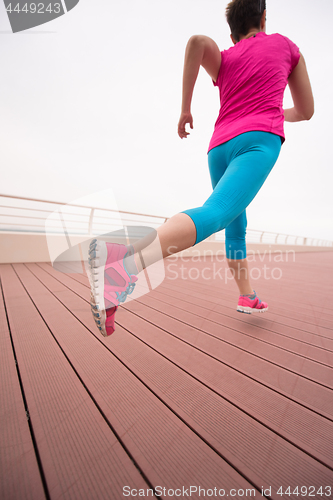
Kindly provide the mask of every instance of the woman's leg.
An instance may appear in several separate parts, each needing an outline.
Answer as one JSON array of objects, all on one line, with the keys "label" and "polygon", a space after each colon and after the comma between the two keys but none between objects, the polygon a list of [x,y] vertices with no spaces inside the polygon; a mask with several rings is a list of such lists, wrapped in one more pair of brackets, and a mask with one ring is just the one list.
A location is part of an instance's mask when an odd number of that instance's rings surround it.
[{"label": "woman's leg", "polygon": [[194,245],[196,240],[196,228],[192,219],[184,213],[180,213],[172,217],[157,229],[157,236],[153,242],[147,245],[143,239],[136,244],[132,244],[135,252],[134,257],[137,270],[139,272],[146,268],[161,258],[164,258],[188,248]]},{"label": "woman's leg", "polygon": [[[175,216],[158,229],[156,240],[146,246],[142,240],[134,244],[134,263],[133,257],[124,245],[109,245],[93,240],[89,248],[89,276],[91,287],[91,309],[97,326],[102,334],[106,336],[113,333],[115,327],[114,320],[118,305],[125,300],[128,294],[132,292],[137,280],[136,271],[129,270],[136,263],[138,272],[162,258],[185,249],[203,240],[212,234],[225,228],[242,213],[256,195],[276,161],[280,152],[281,144],[280,138],[272,134],[260,132],[248,132],[212,150],[214,155],[219,155],[227,160],[228,167],[218,182],[212,194],[202,207],[184,212]],[[264,311],[263,305],[257,297],[250,300],[254,303],[248,304],[249,298],[241,296],[237,309],[242,312],[250,312],[254,309]]]},{"label": "woman's leg", "polygon": [[240,295],[252,295],[254,292],[252,287],[250,283],[248,267],[248,263],[247,259],[240,260],[236,260],[228,259],[228,264],[234,278],[239,289]]},{"label": "woman's leg", "polygon": [[[135,252],[135,262],[139,272],[143,269],[156,262],[158,255],[166,257],[195,245],[197,241],[197,233],[195,224],[190,216],[185,213],[179,213],[171,218],[165,223],[157,229],[157,237],[153,243],[149,243],[148,238],[140,241],[133,245]],[[217,161],[208,156],[208,163],[212,186],[213,190],[223,175],[228,165],[224,156],[219,154]]]},{"label": "woman's leg", "polygon": [[246,229],[247,225],[246,210],[244,210],[241,214],[228,225],[225,230],[225,244],[227,261],[230,269],[238,287],[240,295],[249,295],[254,294],[250,281],[247,258],[246,260]]},{"label": "woman's leg", "polygon": [[[165,223],[157,229],[157,237],[153,243],[148,245],[148,240],[144,239],[133,245],[135,252],[135,262],[139,272],[143,269],[156,262],[158,255],[165,257],[183,250],[195,245],[198,241],[196,226],[193,220],[190,216],[183,212],[176,215],[171,218]],[[228,165],[225,156],[220,153],[216,159],[214,153],[208,156],[208,163],[213,191],[223,175]]]},{"label": "woman's leg", "polygon": [[[137,253],[140,249],[140,257],[135,254],[135,260],[139,271],[147,267],[161,258],[183,250],[205,239],[212,234],[225,228],[241,215],[260,189],[275,163],[280,152],[281,142],[278,136],[263,132],[251,132],[241,135],[224,144],[213,149],[209,154],[210,170],[212,163],[227,164],[227,168],[217,183],[212,194],[202,207],[188,210],[171,218],[157,230],[158,239],[143,249],[142,241],[132,246]],[[240,274],[240,284],[244,283],[246,268]],[[246,259],[246,253],[243,258],[236,260],[242,260]]]}]

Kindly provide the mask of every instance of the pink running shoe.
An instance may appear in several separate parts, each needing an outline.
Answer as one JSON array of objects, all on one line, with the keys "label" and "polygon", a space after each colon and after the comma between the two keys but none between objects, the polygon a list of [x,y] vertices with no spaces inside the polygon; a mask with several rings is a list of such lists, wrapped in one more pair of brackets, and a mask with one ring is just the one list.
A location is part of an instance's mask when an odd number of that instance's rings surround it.
[{"label": "pink running shoe", "polygon": [[255,290],[254,292],[254,296],[255,297],[251,298],[250,297],[245,295],[241,295],[238,302],[237,311],[243,313],[250,314],[259,312],[260,313],[268,311],[268,307],[267,303],[261,301],[257,296]]},{"label": "pink running shoe", "polygon": [[133,292],[137,278],[134,274],[129,274],[124,264],[124,258],[133,247],[128,247],[124,245],[111,243],[107,243],[103,241],[94,239],[90,243],[88,260],[89,268],[88,276],[91,288],[91,309],[96,325],[103,336],[109,336],[114,332],[115,328],[114,324],[115,314],[120,303],[125,302],[127,295]]}]

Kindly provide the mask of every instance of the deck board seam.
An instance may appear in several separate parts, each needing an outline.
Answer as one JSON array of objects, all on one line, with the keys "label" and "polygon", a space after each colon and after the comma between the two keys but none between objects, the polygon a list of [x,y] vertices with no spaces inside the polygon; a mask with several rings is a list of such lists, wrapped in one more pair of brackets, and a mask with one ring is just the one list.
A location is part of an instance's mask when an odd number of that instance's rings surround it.
[{"label": "deck board seam", "polygon": [[[257,341],[275,348],[295,355],[299,357],[329,368],[332,368],[332,366],[328,364],[319,361],[295,352],[286,348],[276,345],[272,343],[259,338],[256,338],[249,334],[247,336],[252,338]],[[292,338],[269,329],[257,325],[261,330],[266,331],[285,338],[298,342],[302,345],[313,347],[321,350],[325,352],[332,353],[333,351],[320,346],[314,346],[308,342],[305,342],[301,340]],[[182,323],[197,329],[205,334],[210,336],[220,341],[225,342],[232,346],[241,350],[243,349],[222,339],[220,339],[212,334],[203,330],[197,328],[179,319],[173,318],[172,316],[160,311],[162,315],[163,314],[174,319]],[[73,292],[73,293],[82,298],[77,292],[51,274],[47,273],[51,276],[64,286]],[[139,299],[136,299],[137,302],[142,304],[154,310],[158,311],[159,310],[150,305],[146,304]],[[241,335],[245,335],[245,333],[240,331],[237,329],[230,326],[229,325],[229,329],[238,333]],[[210,319],[208,319],[209,322],[219,325],[217,321]],[[159,301],[165,304],[169,304],[162,300],[154,297],[154,299]],[[193,313],[196,317],[203,319],[207,319],[199,315]],[[186,310],[180,307],[173,306],[182,311]],[[301,331],[312,334],[303,330],[299,330]],[[222,314],[232,319],[232,317]],[[331,387],[323,386],[331,389]],[[257,355],[250,353],[252,355],[257,356]],[[128,310],[126,306],[122,306],[124,307]],[[39,267],[44,270],[42,267],[38,266]],[[279,367],[284,369],[284,367]],[[83,283],[77,282],[81,284]],[[246,324],[245,322],[242,323]]]},{"label": "deck board seam", "polygon": [[[287,324],[275,320],[276,324],[281,325],[279,326],[285,327],[292,328],[300,332],[304,332],[313,335],[317,337],[322,338],[329,340],[332,340],[332,337],[328,337],[319,333],[312,332],[295,326],[291,326]],[[164,281],[163,284],[159,285],[159,293],[166,295],[168,297],[172,296],[161,291],[162,290],[168,290],[172,291],[172,288],[168,288]],[[82,281],[71,275],[71,279],[77,283],[89,288],[90,287],[86,283],[82,283]],[[303,322],[314,327],[319,326],[312,322],[303,320]],[[332,329],[326,326],[321,326],[320,324],[320,328],[324,329],[331,333]],[[274,333],[283,336],[287,338],[293,338],[282,334],[279,332],[275,332],[272,330],[266,329]],[[279,316],[287,319],[294,320],[294,318],[292,317],[279,314]],[[227,313],[219,313],[229,318],[233,319],[234,318]],[[233,307],[227,305],[226,308],[234,311]],[[244,324],[247,323],[240,318],[237,319]],[[206,310],[211,310],[203,305],[201,307]],[[184,299],[185,303],[192,303],[187,300]],[[48,266],[52,268],[51,264]],[[261,329],[263,327],[257,326]]]},{"label": "deck board seam", "polygon": [[[191,430],[222,458],[247,480],[251,482],[248,478],[241,473],[211,444],[183,418],[164,401],[160,398],[156,392],[143,381],[141,377],[134,372],[124,361],[111,351],[111,349],[98,338],[97,334],[94,333],[68,308],[66,306],[41,280],[38,276],[35,275],[31,269],[29,270],[43,285],[53,296],[64,307],[91,333],[92,333],[99,342],[129,371],[156,397],[186,425]],[[264,424],[260,420],[241,408],[237,405],[206,384],[183,368],[179,366],[174,362],[164,355],[160,353],[138,337],[126,328],[121,327],[131,335],[137,338],[141,342],[181,370],[214,393],[245,414],[287,442],[330,470],[333,470],[329,465],[301,447],[275,430],[271,429],[268,425]],[[62,283],[62,285],[77,295],[80,300],[86,300],[81,296],[74,292],[67,286]]]},{"label": "deck board seam", "polygon": [[[207,384],[183,368],[166,356],[162,354],[156,349],[150,346],[149,344],[138,337],[125,327],[121,326],[125,331],[154,351],[159,355],[178,368],[222,399],[226,401],[234,407],[261,425],[293,446],[309,456],[329,469],[333,471],[333,468],[325,462],[293,442],[293,441],[264,423],[258,418],[252,415],[248,412]],[[203,440],[217,453],[225,460],[228,461],[220,452],[203,437],[185,420],[163,400],[156,394],[154,390],[150,387],[137,375],[135,376],[166,406],[179,418],[194,432]],[[125,367],[135,375],[131,368],[128,367],[125,362],[124,362],[119,359]],[[109,350],[108,346],[104,346]],[[321,414],[320,417],[325,418]],[[295,403],[297,402],[291,400]],[[251,481],[247,478],[248,481]],[[118,358],[113,352],[113,353]]]},{"label": "deck board seam", "polygon": [[[185,343],[191,347],[197,350],[203,354],[210,357],[216,361],[239,373],[243,376],[255,382],[289,400],[293,403],[297,404],[308,410],[313,412],[329,421],[333,421],[333,418],[330,418],[298,401],[293,400],[292,398],[280,392],[276,389],[272,387],[267,385],[261,381],[256,379],[253,377],[230,365],[207,353],[201,349],[196,347],[185,341],[180,339],[164,329],[147,320],[146,318],[142,318],[139,314],[129,310],[127,311],[142,319],[148,323],[166,333],[171,335],[178,340]],[[156,350],[161,356],[165,357],[176,366],[184,371],[188,374],[188,372],[171,360]],[[141,340],[141,339],[131,332],[128,332],[132,335]],[[155,350],[156,349],[148,345],[151,349]],[[312,380],[305,377],[303,377],[312,382]],[[120,325],[123,328],[128,331],[124,326]],[[207,386],[210,390],[214,390],[208,386]],[[195,378],[197,378],[190,374],[189,375]],[[299,377],[301,375],[295,374]],[[217,393],[218,394],[221,396],[221,394]]]},{"label": "deck board seam", "polygon": [[[263,327],[260,325],[256,325],[257,328],[263,331],[267,331],[284,338],[294,340],[301,343],[306,344],[313,346],[313,344],[295,338],[277,331],[271,329],[267,327]],[[275,321],[276,324],[280,326],[285,327],[296,330],[302,333],[305,333],[309,335],[312,335],[317,338],[322,338],[328,340],[333,340],[331,337],[326,337],[323,335],[318,334],[296,327],[288,325]],[[169,303],[163,299],[163,296],[168,298],[173,296],[164,294],[158,292],[162,297],[154,297],[155,300],[158,300],[165,304],[169,305]],[[222,316],[232,320],[235,318],[224,312],[217,312]],[[241,318],[237,318],[237,322],[238,321],[245,325],[249,324]],[[314,346],[329,352],[333,352],[333,348],[332,350],[318,346]],[[201,307],[206,311],[210,311],[212,310],[202,305]],[[184,298],[184,303],[189,304],[193,304],[193,303],[185,299]],[[187,311],[183,307],[178,307],[181,311]],[[195,315],[201,318],[204,316]],[[177,307],[176,305],[171,307]],[[210,319],[210,321],[215,321]]]},{"label": "deck board seam", "polygon": [[[330,340],[333,338],[329,337],[326,337],[323,335],[317,333],[309,332],[306,330],[296,327],[293,326],[292,328],[296,329],[302,332],[306,331],[304,332],[310,333],[317,336],[326,338]],[[172,288],[168,288],[166,284],[164,283],[159,286],[163,290],[170,290],[171,293],[173,290]],[[332,330],[333,329],[325,326],[320,326],[320,328],[322,328],[331,332]],[[308,324],[315,327],[319,326],[314,323],[304,321],[304,323]],[[279,314],[279,316],[292,320],[294,320],[294,318],[293,317],[285,316]],[[276,321],[276,323],[282,326],[285,326],[290,327],[289,325]],[[235,309],[227,305],[224,307],[233,311]],[[207,310],[211,310],[203,305],[202,306],[203,308]],[[190,303],[189,300],[184,300],[184,302]],[[240,317],[239,321],[245,323]],[[222,314],[228,317],[231,317],[227,314]],[[164,294],[169,297],[172,295],[168,294]],[[164,292],[160,292],[161,294]]]},{"label": "deck board seam", "polygon": [[[169,296],[175,291],[175,288],[164,280],[158,288],[159,292]],[[234,311],[234,306],[228,305],[229,301],[231,304],[231,301],[227,295],[224,295],[220,298],[226,301],[226,305],[224,306],[226,309]],[[203,284],[202,287],[198,287],[197,290],[191,290],[183,286],[181,288],[182,290],[185,289],[187,293],[192,292],[192,295],[199,293],[201,293],[204,286]],[[278,314],[280,316],[287,319],[293,320],[296,319],[292,316],[286,316],[283,312]],[[310,321],[304,321],[309,325],[317,327],[317,324]],[[327,330],[332,331],[331,327],[324,326],[320,327]],[[178,292],[181,285],[177,287]],[[221,292],[221,289],[216,291]],[[216,295],[210,294],[214,297]],[[164,293],[168,291],[170,293]],[[327,319],[328,321],[331,317]],[[282,322],[281,324],[285,326]],[[201,306],[206,308],[205,306]]]},{"label": "deck board seam", "polygon": [[[268,360],[263,357],[252,353],[243,348],[233,344],[230,342],[215,336],[215,335],[205,331],[199,328],[189,324],[164,312],[162,312],[155,308],[149,305],[142,303],[138,298],[137,301],[147,307],[175,320],[192,328],[200,332],[221,342],[225,343],[250,355],[263,360],[266,361]],[[305,379],[324,387],[327,389],[332,390],[332,387],[327,386],[324,384],[311,379],[310,378],[299,373],[295,372],[288,368],[282,366],[272,361],[267,361],[270,363],[282,369],[290,372]],[[288,352],[294,355],[310,361],[319,365],[324,366],[328,368],[332,368],[331,366],[325,364],[289,350],[268,343],[263,341],[263,342],[277,349]],[[231,327],[227,327],[238,333],[242,334],[243,333]],[[133,312],[128,307],[123,307],[128,311]],[[147,320],[150,324],[155,324],[153,323]],[[168,333],[172,335],[172,333],[165,330]],[[219,323],[213,322],[217,325]],[[212,356],[206,353],[208,355],[216,359]],[[255,339],[260,341],[260,339]]]},{"label": "deck board seam", "polygon": [[[185,281],[191,282],[196,288],[200,287],[206,290],[215,292],[218,291],[221,293],[225,294],[225,284],[221,285],[222,284],[215,284],[211,281],[209,285],[207,283],[207,279],[202,280],[198,280],[189,278],[189,279],[185,278]],[[331,289],[331,284],[329,283],[325,284],[321,283],[320,287],[318,287],[321,291],[320,295],[324,296],[325,298],[326,294],[323,290],[323,288]],[[295,285],[295,281],[293,278],[290,282],[295,290],[299,290],[299,284]],[[296,298],[294,303],[302,305],[302,301]],[[303,282],[298,280],[298,283],[302,285]],[[167,281],[174,281],[177,279],[170,279]],[[285,279],[286,286],[288,283]],[[226,267],[223,269],[227,269]],[[287,288],[290,289],[290,287]]]},{"label": "deck board seam", "polygon": [[[53,333],[37,306],[35,302],[32,298],[29,293],[15,269],[14,268],[15,273],[28,296],[31,301],[36,309],[60,350],[66,359],[69,365],[74,372],[77,377],[99,412],[121,445],[125,452],[128,456],[143,478],[146,482],[148,486],[154,490],[154,488],[148,478],[137,463],[130,452],[127,448],[110,422],[92,394],[84,382],[62,347]],[[26,268],[53,296],[57,300],[73,315],[73,314],[48,288],[28,267],[24,264]],[[75,316],[74,317],[91,333],[89,329]],[[102,341],[96,337],[97,340],[103,345]]]},{"label": "deck board seam", "polygon": [[[216,295],[216,292],[223,295],[224,298],[230,303],[230,294],[226,292],[226,285],[222,288],[213,284],[207,284],[207,280],[198,282],[197,280],[191,280],[187,279],[189,280],[184,280],[189,282],[193,288],[200,291],[204,290],[209,293],[213,291],[212,296]],[[166,278],[163,282],[163,286],[167,288],[172,286],[171,282],[176,280],[169,279],[167,275]],[[301,308],[303,306],[303,302],[297,302],[297,297],[294,301],[294,304],[299,304]],[[299,291],[299,285],[295,286],[295,290]],[[331,319],[332,315],[328,311],[327,313]],[[326,297],[327,293],[323,293],[323,297]],[[333,288],[330,285],[329,289]]]},{"label": "deck board seam", "polygon": [[[213,451],[242,477],[246,480],[260,493],[260,487],[255,484],[251,479],[228,459],[213,445],[192,426],[167,403],[131,368],[116,354],[104,343],[97,333],[92,332],[51,290],[48,286],[44,284],[38,276],[36,276],[32,270],[28,268],[31,273],[67,311],[71,313],[74,318],[79,322],[99,341],[101,345],[125,367],[142,385],[170,411],[190,430]],[[96,402],[96,405],[104,417],[104,414]],[[131,332],[126,329],[127,328],[121,327],[126,331],[131,335]],[[84,300],[80,295],[76,294],[80,300]],[[79,378],[81,382],[82,380],[74,368],[75,372]],[[93,397],[87,389],[87,391],[93,400]],[[188,373],[181,368],[177,367],[186,373]],[[327,467],[325,463],[321,464]],[[119,439],[116,433],[115,434],[119,441]],[[69,289],[73,294],[73,291]],[[318,462],[318,459],[314,459]],[[149,486],[153,489],[153,486]],[[62,282],[63,287],[65,286]],[[294,444],[290,441],[292,445]],[[164,356],[158,353],[159,355]]]},{"label": "deck board seam", "polygon": [[[320,334],[313,333],[303,329],[299,329],[298,327],[291,327],[298,330],[302,332],[304,331],[311,334],[331,340],[331,338],[330,337],[326,337]],[[76,282],[86,287],[87,288],[89,288],[89,285],[88,285],[75,277],[75,276],[71,275],[71,278]],[[158,288],[164,290],[164,289],[172,291],[172,288],[168,288],[168,287],[164,280]],[[319,326],[314,323],[309,321],[304,321],[303,319],[303,322],[310,325],[315,327]],[[294,319],[293,317],[282,315],[284,314],[279,314],[279,316],[292,320]],[[320,326],[320,328],[326,329],[331,333],[332,329],[326,326]],[[278,322],[276,323],[282,326],[290,326],[283,323]],[[234,308],[230,306],[226,305],[225,307],[231,310],[234,310]],[[202,289],[206,285],[201,283],[200,288]],[[46,263],[50,266],[49,267],[53,268],[53,267],[50,263]],[[204,308],[208,310],[210,310],[209,309],[203,306],[202,307]],[[240,319],[238,320],[244,323],[246,323]],[[229,317],[231,317],[227,314],[223,314]],[[218,289],[220,293],[220,291],[222,290]],[[168,296],[170,296],[169,293]]]},{"label": "deck board seam", "polygon": [[[329,417],[299,402],[294,400],[290,397],[280,392],[276,389],[272,387],[267,385],[261,381],[256,379],[255,378],[228,364],[211,355],[187,342],[177,337],[168,331],[156,325],[152,322],[147,319],[148,318],[143,318],[138,314],[125,307],[126,311],[127,311],[139,317],[148,323],[170,335],[182,342],[188,345],[201,352],[205,355],[212,358],[228,367],[233,370],[261,385],[273,391],[281,396],[286,398],[294,403],[298,404],[303,407],[309,410],[330,421],[333,421],[333,418],[329,418]],[[326,389],[332,390],[331,388],[317,382],[293,371],[276,364],[269,361],[271,363],[283,370],[285,370],[294,375],[298,376],[324,387]],[[83,301],[89,302],[81,296],[81,295],[74,291],[68,286],[53,276],[51,274],[50,276],[55,279],[59,282],[69,290],[76,295]],[[239,348],[240,350],[265,361],[267,361],[266,359],[260,356],[254,355],[243,349]],[[92,333],[90,329],[85,326],[79,319],[79,321]],[[118,325],[125,329],[121,324],[116,321]],[[238,347],[227,342],[225,342],[234,347]],[[74,313],[67,308],[72,315]],[[50,292],[54,295],[51,289]],[[58,300],[60,299],[55,296]],[[130,332],[132,335],[134,333]],[[216,338],[215,336],[212,337]]]},{"label": "deck board seam", "polygon": [[[236,328],[228,326],[228,330],[229,329],[243,335],[250,337],[259,342],[266,344],[275,348],[283,350],[296,355],[325,366],[331,368],[332,366],[313,359],[305,356],[296,352],[280,346],[274,344],[263,339],[258,338],[254,337],[250,334],[246,334]],[[329,349],[319,346],[315,346],[309,342],[307,342],[297,339],[292,338],[280,333],[275,332],[268,328],[261,327],[260,325],[256,325],[260,330],[267,331],[276,335],[292,340],[301,344],[316,348],[329,353],[333,353],[333,350]],[[209,322],[220,326],[220,323],[212,319],[206,318],[194,313],[190,313],[199,318],[207,320]],[[145,303],[138,298],[136,301],[154,310],[159,310],[152,306]],[[169,304],[158,298],[154,297],[154,301],[155,300],[159,301],[167,305]],[[180,307],[174,305],[171,307],[175,307],[181,311],[187,311]],[[177,319],[179,321],[190,326],[192,326],[184,321]],[[161,311],[158,311],[170,317],[174,317]],[[226,316],[232,319],[232,317]],[[303,330],[305,333],[309,333]],[[207,332],[207,334],[212,335]]]},{"label": "deck board seam", "polygon": [[[226,462],[238,473],[260,492],[260,489],[242,472],[233,464],[212,444],[203,436],[173,408],[157,394],[155,390],[151,387],[123,360],[111,350],[109,346],[102,342],[102,340],[85,325],[48,287],[29,269],[30,272],[37,278],[62,306],[66,308],[89,332],[93,334],[98,341],[143,385],[167,408],[207,445]],[[227,402],[247,416],[276,435],[319,463],[325,467],[333,471],[333,468],[325,462],[293,442],[293,441],[261,421],[239,406],[198,378],[161,353],[131,332],[128,328],[121,326],[124,330],[152,350],[205,387]],[[106,420],[106,418],[96,402],[95,404]],[[75,373],[86,388],[76,370],[74,369]],[[81,300],[85,300],[80,295],[76,294]],[[86,389],[92,399],[94,400],[88,389]]]},{"label": "deck board seam", "polygon": [[[51,500],[45,474],[38,447],[37,440],[36,440],[32,421],[30,417],[28,403],[26,398],[19,365],[16,354],[16,352],[11,330],[8,314],[6,302],[1,277],[0,278],[0,287],[8,328],[16,369],[23,403],[27,418],[27,421],[34,450],[38,467],[39,472],[41,479],[46,500]],[[11,265],[12,269],[14,267]]]}]

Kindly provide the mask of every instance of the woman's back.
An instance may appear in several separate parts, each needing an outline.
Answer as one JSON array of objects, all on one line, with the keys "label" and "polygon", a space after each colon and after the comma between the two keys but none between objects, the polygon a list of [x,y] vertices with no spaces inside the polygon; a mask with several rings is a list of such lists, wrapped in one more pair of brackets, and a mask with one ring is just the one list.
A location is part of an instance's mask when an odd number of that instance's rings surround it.
[{"label": "woman's back", "polygon": [[221,104],[220,113],[215,125],[215,130],[208,149],[210,149],[242,133],[255,130],[270,132],[279,135],[284,142],[283,119],[283,95],[290,75],[299,62],[300,55],[298,47],[286,37],[278,34],[268,35],[264,32],[259,32],[254,36],[242,40],[231,48],[222,52],[220,70],[215,85],[219,86]]}]

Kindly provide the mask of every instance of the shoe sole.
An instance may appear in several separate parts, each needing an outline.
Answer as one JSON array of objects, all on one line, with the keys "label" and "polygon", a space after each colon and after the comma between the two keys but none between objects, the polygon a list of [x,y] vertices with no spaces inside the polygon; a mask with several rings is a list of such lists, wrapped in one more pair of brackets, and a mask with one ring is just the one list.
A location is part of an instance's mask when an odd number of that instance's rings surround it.
[{"label": "shoe sole", "polygon": [[104,271],[107,258],[107,247],[105,242],[96,240],[92,240],[89,247],[88,270],[88,277],[91,288],[91,293],[90,304],[92,313],[97,327],[102,335],[106,337],[108,336],[105,328],[106,314],[104,296]]},{"label": "shoe sole", "polygon": [[257,313],[263,313],[267,311],[268,311],[268,306],[267,308],[259,309],[249,307],[239,306],[237,308],[237,312],[248,314]]}]

